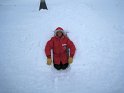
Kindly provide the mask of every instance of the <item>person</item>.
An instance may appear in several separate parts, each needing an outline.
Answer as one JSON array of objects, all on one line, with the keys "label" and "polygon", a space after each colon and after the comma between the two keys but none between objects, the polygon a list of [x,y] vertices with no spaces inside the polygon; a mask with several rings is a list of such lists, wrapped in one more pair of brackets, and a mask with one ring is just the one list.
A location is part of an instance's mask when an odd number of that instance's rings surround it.
[{"label": "person", "polygon": [[[48,41],[47,42],[45,48],[45,52],[47,59],[47,64],[50,65],[52,64],[52,61],[53,61],[53,66],[58,70],[63,69],[63,70],[67,68],[69,65],[70,64],[73,62],[73,58],[75,54],[75,50],[76,50],[74,43],[68,38],[64,30],[62,29],[64,28],[58,27],[57,27],[55,31],[55,36],[54,36]],[[52,60],[51,55],[52,53],[53,57],[53,60]]]}]

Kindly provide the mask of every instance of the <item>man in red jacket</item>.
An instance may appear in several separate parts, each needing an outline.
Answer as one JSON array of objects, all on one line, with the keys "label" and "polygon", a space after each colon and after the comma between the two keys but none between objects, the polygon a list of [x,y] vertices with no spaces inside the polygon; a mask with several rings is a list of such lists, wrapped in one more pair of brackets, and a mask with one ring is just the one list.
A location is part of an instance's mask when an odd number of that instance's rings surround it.
[{"label": "man in red jacket", "polygon": [[51,56],[51,49],[52,51],[53,57],[53,61],[54,67],[58,70],[62,69],[66,69],[70,63],[71,64],[73,61],[73,57],[75,53],[76,48],[75,47],[75,46],[71,40],[67,37],[63,29],[64,28],[59,27],[57,28],[56,28],[55,32],[55,36],[51,38],[52,39],[48,41],[45,47],[45,53],[47,57],[47,64],[50,65],[51,65],[52,61]]}]

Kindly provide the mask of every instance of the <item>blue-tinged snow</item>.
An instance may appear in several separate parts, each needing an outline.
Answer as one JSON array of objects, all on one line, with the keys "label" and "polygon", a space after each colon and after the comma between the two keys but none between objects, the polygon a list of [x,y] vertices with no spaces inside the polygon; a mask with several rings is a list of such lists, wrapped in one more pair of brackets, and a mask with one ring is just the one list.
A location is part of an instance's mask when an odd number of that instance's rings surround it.
[{"label": "blue-tinged snow", "polygon": [[[39,5],[40,0],[0,0],[0,93],[123,93],[124,91],[124,46],[124,22],[123,18],[124,14],[124,0],[46,0],[48,10],[44,10],[38,11]],[[59,26],[63,27],[68,33],[69,38],[73,41],[76,46],[76,54],[73,62],[67,70],[63,71],[57,71],[51,66],[46,65],[46,57],[44,52],[44,48],[47,41],[53,36],[55,28]]]}]

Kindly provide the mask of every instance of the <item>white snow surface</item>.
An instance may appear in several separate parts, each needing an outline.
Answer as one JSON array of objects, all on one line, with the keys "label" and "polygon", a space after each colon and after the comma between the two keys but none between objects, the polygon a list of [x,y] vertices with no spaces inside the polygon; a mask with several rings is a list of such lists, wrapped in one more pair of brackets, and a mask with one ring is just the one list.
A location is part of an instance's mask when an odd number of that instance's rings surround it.
[{"label": "white snow surface", "polygon": [[[39,11],[39,4],[40,0],[0,0],[0,93],[124,93],[124,17],[124,1],[122,0],[46,0],[48,10],[43,10]],[[76,52],[73,62],[68,69],[59,71],[55,70],[52,66],[48,66],[46,63],[46,57],[44,51],[45,46],[47,41],[54,35],[54,30],[59,26],[63,27],[65,31],[69,32],[68,34],[69,38],[73,41],[76,47]]]}]

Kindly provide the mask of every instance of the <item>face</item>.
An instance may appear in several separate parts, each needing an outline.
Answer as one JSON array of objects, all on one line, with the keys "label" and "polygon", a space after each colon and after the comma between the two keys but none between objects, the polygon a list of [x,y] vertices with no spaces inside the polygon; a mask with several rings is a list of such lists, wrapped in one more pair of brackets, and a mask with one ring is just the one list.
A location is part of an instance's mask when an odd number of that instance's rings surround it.
[{"label": "face", "polygon": [[60,31],[58,31],[57,34],[58,37],[60,37],[64,34]]}]

